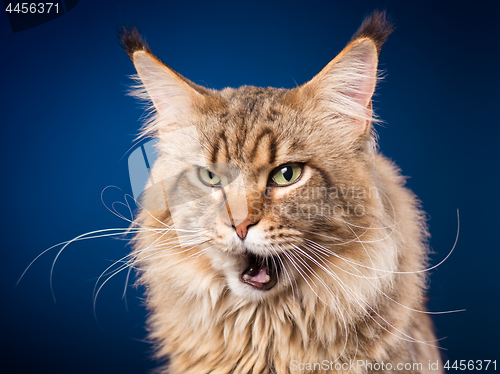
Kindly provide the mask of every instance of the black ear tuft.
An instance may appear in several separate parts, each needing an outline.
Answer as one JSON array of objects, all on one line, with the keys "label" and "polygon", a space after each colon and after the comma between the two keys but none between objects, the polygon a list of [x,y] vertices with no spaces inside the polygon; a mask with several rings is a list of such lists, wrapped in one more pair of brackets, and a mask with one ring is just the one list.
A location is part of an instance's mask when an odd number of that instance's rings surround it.
[{"label": "black ear tuft", "polygon": [[150,48],[142,38],[138,30],[134,26],[128,25],[123,25],[118,31],[118,36],[120,40],[120,44],[132,60],[134,52],[139,51],[145,51],[151,53]]},{"label": "black ear tuft", "polygon": [[362,24],[358,30],[352,38],[352,41],[362,38],[368,38],[374,41],[376,45],[378,53],[380,53],[381,48],[393,30],[393,25],[387,18],[385,11],[374,11],[371,15],[365,18]]}]

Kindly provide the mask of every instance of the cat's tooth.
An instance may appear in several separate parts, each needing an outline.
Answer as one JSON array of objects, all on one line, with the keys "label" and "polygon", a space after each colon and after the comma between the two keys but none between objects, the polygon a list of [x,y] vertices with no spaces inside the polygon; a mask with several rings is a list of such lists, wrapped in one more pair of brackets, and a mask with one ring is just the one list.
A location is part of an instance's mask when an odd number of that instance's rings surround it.
[{"label": "cat's tooth", "polygon": [[252,277],[248,274],[244,274],[243,277],[244,280],[247,280],[251,278]]},{"label": "cat's tooth", "polygon": [[265,282],[263,283],[266,283],[270,281],[271,278],[267,273],[265,277]]}]

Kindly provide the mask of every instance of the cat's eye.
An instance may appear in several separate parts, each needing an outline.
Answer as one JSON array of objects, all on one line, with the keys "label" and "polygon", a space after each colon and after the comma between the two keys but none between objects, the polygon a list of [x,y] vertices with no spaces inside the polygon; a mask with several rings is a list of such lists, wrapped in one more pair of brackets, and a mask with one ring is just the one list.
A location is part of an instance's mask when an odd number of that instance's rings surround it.
[{"label": "cat's eye", "polygon": [[216,174],[210,171],[209,169],[200,167],[199,170],[199,177],[201,181],[205,184],[209,186],[220,186],[221,178]]},{"label": "cat's eye", "polygon": [[297,181],[301,175],[303,167],[299,164],[289,164],[281,166],[274,170],[271,174],[271,183],[277,186],[284,186],[289,185]]}]

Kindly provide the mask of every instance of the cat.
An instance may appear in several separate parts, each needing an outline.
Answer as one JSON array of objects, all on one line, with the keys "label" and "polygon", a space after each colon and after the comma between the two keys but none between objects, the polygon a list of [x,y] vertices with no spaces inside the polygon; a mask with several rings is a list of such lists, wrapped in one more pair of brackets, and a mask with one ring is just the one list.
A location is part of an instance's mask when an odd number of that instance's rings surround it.
[{"label": "cat", "polygon": [[309,82],[292,89],[262,88],[247,86],[216,91],[193,83],[157,59],[134,26],[124,27],[120,33],[121,44],[132,60],[138,75],[132,94],[151,103],[151,115],[141,134],[157,139],[158,157],[152,168],[148,185],[139,201],[140,209],[133,226],[138,231],[133,240],[134,267],[139,271],[139,283],[146,288],[149,336],[155,343],[157,357],[165,362],[158,370],[162,373],[253,373],[387,373],[396,370],[409,373],[441,372],[440,356],[431,320],[425,310],[426,269],[428,258],[428,231],[418,199],[406,186],[398,168],[378,151],[373,125],[377,121],[372,108],[372,98],[378,78],[378,55],[392,28],[384,12],[376,11],[366,18],[347,46]]}]

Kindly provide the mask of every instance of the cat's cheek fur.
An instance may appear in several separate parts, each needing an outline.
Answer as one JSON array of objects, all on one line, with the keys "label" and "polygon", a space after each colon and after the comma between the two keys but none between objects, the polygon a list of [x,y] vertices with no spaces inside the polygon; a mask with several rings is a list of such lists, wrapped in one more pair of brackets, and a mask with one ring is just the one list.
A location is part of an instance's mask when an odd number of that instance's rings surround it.
[{"label": "cat's cheek fur", "polygon": [[269,249],[270,243],[268,239],[266,238],[266,234],[260,226],[262,225],[257,225],[250,228],[244,242],[244,245],[247,250],[255,254],[263,257],[272,256],[274,253]]}]

